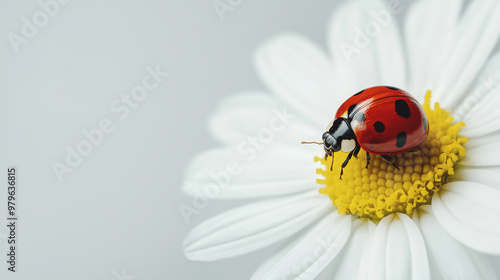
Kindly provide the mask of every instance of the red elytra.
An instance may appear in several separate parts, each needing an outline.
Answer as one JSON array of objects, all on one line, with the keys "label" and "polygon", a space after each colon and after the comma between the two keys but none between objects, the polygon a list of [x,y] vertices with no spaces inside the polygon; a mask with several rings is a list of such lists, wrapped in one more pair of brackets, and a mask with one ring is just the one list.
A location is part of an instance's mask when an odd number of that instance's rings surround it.
[{"label": "red elytra", "polygon": [[429,130],[427,117],[421,105],[415,98],[405,91],[392,87],[378,86],[363,90],[352,96],[341,105],[336,113],[335,118],[348,118],[355,135],[359,144],[363,150],[373,154],[385,155],[401,153],[415,149],[424,142],[427,137]]}]

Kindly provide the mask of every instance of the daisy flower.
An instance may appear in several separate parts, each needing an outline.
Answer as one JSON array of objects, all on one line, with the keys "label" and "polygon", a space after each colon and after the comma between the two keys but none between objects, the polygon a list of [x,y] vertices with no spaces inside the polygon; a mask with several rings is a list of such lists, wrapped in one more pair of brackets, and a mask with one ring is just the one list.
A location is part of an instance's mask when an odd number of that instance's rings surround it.
[{"label": "daisy flower", "polygon": [[[183,191],[193,196],[208,199],[260,199],[202,222],[189,233],[184,242],[185,255],[191,260],[208,261],[240,256],[281,241],[282,247],[261,265],[252,279],[498,279],[500,273],[493,264],[498,264],[500,251],[500,112],[497,108],[500,101],[500,53],[493,53],[500,34],[500,1],[421,0],[405,7],[400,2],[366,1],[347,1],[332,14],[328,32],[329,53],[305,38],[295,34],[284,34],[271,40],[258,49],[255,60],[258,73],[273,94],[250,92],[226,99],[208,123],[212,133],[225,147],[206,152],[196,158],[188,169]],[[353,94],[365,88],[380,85],[392,86],[408,91],[420,101],[429,121],[430,133],[419,152],[399,154],[395,157],[399,170],[375,155],[367,168],[364,152],[349,162],[340,181],[339,172],[346,153],[336,152],[334,167],[330,171],[331,157],[324,159],[324,151],[318,146],[298,144],[303,140],[318,141],[340,105]],[[397,24],[396,15],[405,9],[406,15],[402,25]]]}]

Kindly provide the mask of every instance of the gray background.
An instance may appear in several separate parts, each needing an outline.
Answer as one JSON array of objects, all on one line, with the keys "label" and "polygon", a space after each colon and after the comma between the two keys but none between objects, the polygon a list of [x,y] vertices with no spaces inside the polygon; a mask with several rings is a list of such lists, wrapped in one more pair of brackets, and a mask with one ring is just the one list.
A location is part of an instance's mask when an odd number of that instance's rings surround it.
[{"label": "gray background", "polygon": [[[122,268],[136,279],[247,279],[276,246],[239,258],[209,263],[191,262],[182,254],[182,241],[187,232],[200,222],[242,202],[213,202],[187,225],[177,210],[180,203],[191,204],[191,199],[180,192],[186,166],[196,154],[219,145],[207,134],[207,119],[219,102],[228,96],[251,89],[264,89],[253,68],[253,54],[258,45],[274,35],[290,31],[304,34],[325,48],[326,26],[329,16],[339,1],[279,1],[245,0],[220,20],[210,1],[165,1],[155,0],[71,1],[60,9],[37,34],[15,52],[8,39],[9,32],[21,34],[24,16],[29,19],[41,9],[37,0],[21,1],[0,1],[0,99],[0,127],[2,131],[0,154],[2,179],[8,166],[14,165],[19,168],[19,229],[18,274],[7,273],[5,261],[0,262],[0,279],[115,279],[114,271],[121,273]],[[63,175],[63,182],[59,182],[51,166],[54,161],[64,163],[67,146],[74,147],[85,138],[80,131],[95,129],[103,118],[111,119],[115,127],[72,172]],[[112,103],[142,81],[147,66],[157,66],[171,74],[123,121],[110,108]],[[0,234],[5,234],[6,190],[0,192]],[[4,260],[6,243],[4,238],[0,242],[0,260]]]}]

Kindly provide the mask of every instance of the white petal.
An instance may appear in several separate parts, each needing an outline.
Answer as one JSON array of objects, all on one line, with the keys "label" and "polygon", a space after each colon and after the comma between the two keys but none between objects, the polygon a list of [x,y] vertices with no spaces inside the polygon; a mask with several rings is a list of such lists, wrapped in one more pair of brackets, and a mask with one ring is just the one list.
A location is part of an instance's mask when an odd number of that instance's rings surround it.
[{"label": "white petal", "polygon": [[477,136],[479,137],[473,136],[468,136],[469,141],[465,144],[466,146],[467,151],[469,150],[467,149],[482,147],[488,144],[495,142],[500,141],[500,131],[492,133],[491,133],[487,135]]},{"label": "white petal", "polygon": [[397,219],[394,219],[391,224],[389,228],[387,236],[386,255],[386,275],[387,279],[410,279],[411,270],[410,261],[410,254],[411,250],[409,246],[409,240],[404,228],[402,222]]},{"label": "white petal", "polygon": [[[428,257],[424,241],[421,233],[419,229],[415,223],[406,215],[398,212],[398,218],[402,221],[409,239],[409,245],[411,252],[411,271],[412,279],[430,279],[430,270],[428,262]],[[394,246],[398,246],[395,243]]]},{"label": "white petal", "polygon": [[[230,97],[224,100],[218,107],[217,111],[210,117],[209,127],[215,138],[224,143],[234,143],[242,141],[249,136],[255,136],[259,130],[269,126],[269,122],[273,115],[272,110],[281,107],[281,104],[272,96],[262,93],[246,93]],[[195,137],[198,135],[192,135]]]},{"label": "white petal", "polygon": [[372,243],[371,260],[370,270],[369,275],[373,277],[372,279],[430,279],[430,272],[425,244],[422,236],[416,224],[405,214],[398,213],[397,215],[392,214],[382,219],[375,232],[375,236]]},{"label": "white petal", "polygon": [[[443,187],[443,192],[441,195],[441,199],[447,208],[451,211],[453,210],[453,215],[466,224],[474,228],[483,230],[494,235],[500,235],[500,220],[497,215],[500,214],[500,206],[495,198],[500,198],[500,191],[491,187],[471,182],[461,181],[449,184]],[[472,216],[476,216],[479,211],[481,218],[472,218]]]},{"label": "white petal", "polygon": [[461,168],[458,168],[454,175],[448,177],[448,181],[450,182],[463,181],[467,181],[481,184],[493,187],[500,190],[500,172],[492,170],[488,170],[483,168],[474,168],[465,167]]},{"label": "white petal", "polygon": [[369,221],[368,224],[368,241],[369,243],[367,247],[363,248],[363,253],[359,254],[361,260],[360,261],[360,266],[359,264],[357,279],[361,280],[369,278],[369,274],[370,264],[372,261],[370,257],[371,257],[371,245],[374,239],[374,236],[376,228],[377,227],[373,222]]},{"label": "white petal", "polygon": [[269,149],[261,152],[254,159],[239,156],[229,149],[217,149],[206,152],[195,158],[187,169],[183,189],[186,194],[200,198],[218,199],[247,198],[290,194],[320,188],[316,181],[317,177],[316,170],[320,164],[314,162],[314,158],[308,153],[282,147],[269,147]]},{"label": "white petal", "polygon": [[500,157],[497,151],[500,144],[500,132],[485,136],[471,139],[466,145],[466,153],[465,157],[461,162],[462,165],[471,166],[483,166],[500,165]]},{"label": "white petal", "polygon": [[454,29],[459,17],[463,2],[462,0],[423,0],[415,2],[409,7],[404,28],[404,33],[407,50],[409,69],[410,92],[414,95],[423,98],[427,90],[431,89],[432,80],[437,74],[443,58],[449,50],[451,41],[451,34]]},{"label": "white petal", "polygon": [[466,121],[466,126],[462,129],[462,133],[467,137],[479,135],[484,135],[500,129],[500,110],[495,110],[500,101],[500,52],[497,52],[487,63],[469,90],[468,96],[464,99],[453,113],[456,120],[462,121]]},{"label": "white petal", "polygon": [[263,201],[240,207],[207,220],[196,227],[189,233],[184,242],[184,252],[188,258],[194,260],[209,261],[237,256],[258,250],[292,235],[323,216],[334,210],[329,199],[314,191],[309,193],[296,195],[284,198]]},{"label": "white petal", "polygon": [[274,38],[259,48],[256,54],[255,60],[256,68],[262,79],[274,93],[278,95],[283,101],[312,122],[322,126],[334,117],[336,109],[345,98],[337,98],[346,94],[342,86],[342,82],[330,61],[323,52],[307,39],[297,35],[287,34]]},{"label": "white petal", "polygon": [[[305,139],[319,140],[324,130],[323,126],[312,127],[293,114],[282,102],[280,102],[274,97],[267,94],[257,93],[247,93],[228,98],[220,104],[215,114],[210,118],[209,127],[215,138],[224,143],[240,145],[249,141],[249,137],[257,138],[261,145],[266,145],[272,142],[281,142],[293,143],[296,145]],[[192,136],[197,137],[197,133]]]},{"label": "white petal", "polygon": [[260,266],[251,279],[314,279],[338,254],[341,251],[349,237],[351,230],[351,216],[343,216],[333,212],[323,218],[315,225],[310,229],[291,242]]},{"label": "white petal", "polygon": [[372,260],[369,264],[369,269],[368,274],[374,279],[381,279],[381,280],[386,278],[386,257],[387,237],[390,225],[396,216],[393,214],[382,219],[377,226],[371,245],[370,259]]},{"label": "white petal", "polygon": [[414,215],[414,220],[418,221],[420,228],[426,244],[429,255],[429,259],[434,278],[432,279],[462,279],[466,280],[471,279],[495,279],[495,273],[491,264],[486,256],[471,250],[459,243],[445,231],[436,219],[432,214],[432,208],[428,204],[420,207]]},{"label": "white petal", "polygon": [[402,42],[396,22],[394,11],[386,7],[384,1],[374,0],[367,1],[348,1],[342,6],[336,9],[331,18],[329,26],[329,35],[328,42],[333,54],[334,63],[342,77],[348,84],[348,90],[354,93],[365,88],[378,85],[385,85],[406,88],[406,75],[405,60]]},{"label": "white petal", "polygon": [[486,62],[494,48],[500,35],[500,2],[492,0],[476,0],[467,8],[454,35],[454,47],[448,54],[443,68],[441,68],[436,79],[436,85],[433,97],[437,98],[440,102],[443,108],[454,108],[463,98],[472,82],[476,77]]},{"label": "white petal", "polygon": [[499,173],[500,173],[500,166],[486,166],[481,168],[489,170]]},{"label": "white petal", "polygon": [[376,226],[374,223],[368,220],[360,219],[355,219],[353,222],[351,235],[346,245],[341,252],[322,272],[318,277],[317,280],[346,279],[368,279],[368,265],[370,261],[370,246]]},{"label": "white petal", "polygon": [[[500,94],[496,96],[490,96],[482,100],[490,105],[482,107],[481,112],[477,112],[477,114],[483,115],[484,119],[479,121],[475,121],[469,118],[464,118],[467,122],[468,125],[460,132],[460,134],[470,139],[481,137],[495,133],[500,133],[500,117],[499,110],[491,108],[492,104],[500,104]],[[494,89],[499,93],[500,93],[500,86],[499,86]],[[492,116],[496,119],[490,119],[485,116]],[[456,118],[458,120],[462,120],[457,118]]]},{"label": "white petal", "polygon": [[488,254],[500,254],[500,212],[500,191],[491,187],[471,182],[453,182],[443,185],[442,190],[432,198],[432,207],[434,215],[446,231],[457,240],[467,246],[475,250]]}]

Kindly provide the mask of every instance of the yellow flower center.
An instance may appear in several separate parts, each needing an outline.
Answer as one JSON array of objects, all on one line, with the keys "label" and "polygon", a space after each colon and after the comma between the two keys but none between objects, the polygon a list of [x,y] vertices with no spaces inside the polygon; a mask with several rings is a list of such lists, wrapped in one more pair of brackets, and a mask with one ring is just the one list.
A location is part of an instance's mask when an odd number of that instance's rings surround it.
[{"label": "yellow flower center", "polygon": [[314,161],[319,161],[326,167],[317,169],[317,173],[323,175],[324,179],[317,179],[318,184],[327,185],[320,189],[319,193],[328,195],[337,207],[339,214],[350,214],[378,221],[389,214],[397,212],[404,213],[411,216],[416,207],[430,202],[433,194],[439,191],[442,184],[446,182],[447,175],[454,175],[454,164],[465,155],[465,149],[462,144],[468,141],[465,137],[458,137],[459,128],[466,125],[462,122],[453,124],[453,117],[436,103],[433,110],[430,105],[431,92],[428,91],[425,97],[425,102],[423,106],[429,122],[429,135],[417,152],[410,152],[394,155],[395,162],[400,170],[389,164],[379,156],[372,155],[369,165],[366,169],[366,153],[362,150],[356,158],[352,158],[344,169],[344,175],[339,179],[341,165],[347,157],[347,153],[336,152],[332,172],[330,169],[332,157],[325,159],[316,157]]}]

